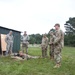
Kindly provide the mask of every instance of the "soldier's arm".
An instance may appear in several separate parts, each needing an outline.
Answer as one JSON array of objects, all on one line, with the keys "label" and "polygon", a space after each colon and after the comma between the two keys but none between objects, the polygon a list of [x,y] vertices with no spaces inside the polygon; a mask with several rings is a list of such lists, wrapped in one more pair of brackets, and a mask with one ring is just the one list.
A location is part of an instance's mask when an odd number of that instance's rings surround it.
[{"label": "soldier's arm", "polygon": [[53,44],[59,43],[59,42],[61,39],[61,33],[59,33],[58,36],[56,36],[54,41]]},{"label": "soldier's arm", "polygon": [[[41,42],[41,48],[42,46],[42,40]],[[43,41],[43,38],[42,39]]]},{"label": "soldier's arm", "polygon": [[50,38],[50,40],[49,44],[53,43],[52,42],[52,38]]},{"label": "soldier's arm", "polygon": [[50,42],[49,43],[50,45],[53,44],[53,39],[56,37],[53,35],[51,36],[50,37]]},{"label": "soldier's arm", "polygon": [[8,40],[8,36],[6,35],[5,41],[7,44]]},{"label": "soldier's arm", "polygon": [[62,36],[61,37],[61,43],[63,49],[64,46],[64,33],[65,32],[61,31]]},{"label": "soldier's arm", "polygon": [[21,36],[21,41],[23,41],[23,36]]},{"label": "soldier's arm", "polygon": [[12,41],[14,41],[14,36],[12,36]]},{"label": "soldier's arm", "polygon": [[46,39],[46,48],[48,45],[48,41],[49,41],[47,37]]}]

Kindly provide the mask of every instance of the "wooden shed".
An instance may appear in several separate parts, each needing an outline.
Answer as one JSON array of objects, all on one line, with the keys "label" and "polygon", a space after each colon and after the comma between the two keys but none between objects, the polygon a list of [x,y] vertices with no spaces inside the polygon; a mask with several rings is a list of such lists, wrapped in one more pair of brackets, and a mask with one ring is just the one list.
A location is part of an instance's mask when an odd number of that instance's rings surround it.
[{"label": "wooden shed", "polygon": [[6,50],[6,44],[5,39],[6,35],[10,32],[8,31],[13,31],[14,40],[13,47],[13,52],[18,52],[20,49],[20,45],[21,39],[20,41],[21,37],[21,32],[16,30],[11,29],[0,26],[0,53],[7,51]]}]

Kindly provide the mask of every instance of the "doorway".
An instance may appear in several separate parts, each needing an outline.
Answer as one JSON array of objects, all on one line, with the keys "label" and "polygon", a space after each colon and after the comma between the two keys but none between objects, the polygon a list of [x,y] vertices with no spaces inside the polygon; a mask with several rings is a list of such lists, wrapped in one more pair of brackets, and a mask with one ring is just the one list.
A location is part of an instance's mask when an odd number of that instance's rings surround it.
[{"label": "doorway", "polygon": [[5,40],[6,36],[5,34],[0,34],[0,54],[7,52],[6,51],[6,44]]}]

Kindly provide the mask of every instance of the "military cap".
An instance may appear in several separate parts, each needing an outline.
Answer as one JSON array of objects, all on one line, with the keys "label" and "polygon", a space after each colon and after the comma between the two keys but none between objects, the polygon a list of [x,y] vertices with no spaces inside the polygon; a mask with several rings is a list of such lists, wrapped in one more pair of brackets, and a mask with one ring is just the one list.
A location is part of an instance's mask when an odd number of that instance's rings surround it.
[{"label": "military cap", "polygon": [[45,34],[42,35],[45,36],[46,36],[46,32]]},{"label": "military cap", "polygon": [[61,24],[57,23],[53,26],[55,27],[56,26],[60,27],[60,25]]}]

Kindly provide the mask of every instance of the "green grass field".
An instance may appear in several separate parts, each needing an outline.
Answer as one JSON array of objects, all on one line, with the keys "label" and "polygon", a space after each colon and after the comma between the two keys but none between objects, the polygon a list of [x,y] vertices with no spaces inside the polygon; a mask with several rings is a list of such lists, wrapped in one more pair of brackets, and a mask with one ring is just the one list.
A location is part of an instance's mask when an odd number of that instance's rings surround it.
[{"label": "green grass field", "polygon": [[[62,51],[62,66],[60,68],[56,69],[53,68],[54,64],[54,61],[49,60],[49,58],[44,59],[42,58],[35,59],[31,59],[23,61],[19,60],[14,60],[9,57],[0,57],[0,75],[75,75],[75,48],[73,47],[65,47]],[[29,48],[29,54],[31,55],[33,55],[36,56],[34,55],[41,56],[41,49],[39,48]]]}]

